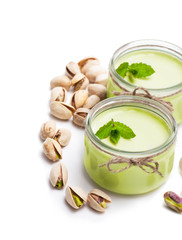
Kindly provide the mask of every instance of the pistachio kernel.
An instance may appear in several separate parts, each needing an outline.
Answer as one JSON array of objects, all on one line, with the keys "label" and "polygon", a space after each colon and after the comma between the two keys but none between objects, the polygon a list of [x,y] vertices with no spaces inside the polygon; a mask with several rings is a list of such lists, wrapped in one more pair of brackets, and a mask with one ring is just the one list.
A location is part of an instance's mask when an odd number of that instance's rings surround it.
[{"label": "pistachio kernel", "polygon": [[87,199],[86,195],[84,191],[78,187],[72,187],[68,186],[66,189],[65,195],[67,203],[72,207],[75,209],[78,209],[82,207],[84,202],[88,201],[87,200]]},{"label": "pistachio kernel", "polygon": [[164,200],[167,206],[177,212],[180,213],[182,212],[182,198],[180,197],[175,193],[171,191],[167,192],[164,195]]}]

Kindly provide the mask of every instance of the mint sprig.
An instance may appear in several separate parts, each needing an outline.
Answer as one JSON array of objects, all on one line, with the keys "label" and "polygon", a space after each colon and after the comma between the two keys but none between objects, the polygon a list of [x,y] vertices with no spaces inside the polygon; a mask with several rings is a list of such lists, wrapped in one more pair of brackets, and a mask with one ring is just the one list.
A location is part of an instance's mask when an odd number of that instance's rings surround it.
[{"label": "mint sprig", "polygon": [[129,64],[128,62],[123,62],[116,70],[117,73],[123,78],[127,76],[129,80],[129,81],[133,82],[134,80],[134,78],[141,78],[141,79],[149,76],[156,72],[154,70],[151,66],[141,62],[139,63],[134,63],[130,65]]},{"label": "mint sprig", "polygon": [[99,128],[95,135],[100,139],[104,139],[108,137],[112,143],[116,145],[121,137],[125,138],[126,139],[130,139],[135,137],[136,136],[132,129],[126,125],[122,123],[115,121],[113,121],[113,119],[106,124]]}]

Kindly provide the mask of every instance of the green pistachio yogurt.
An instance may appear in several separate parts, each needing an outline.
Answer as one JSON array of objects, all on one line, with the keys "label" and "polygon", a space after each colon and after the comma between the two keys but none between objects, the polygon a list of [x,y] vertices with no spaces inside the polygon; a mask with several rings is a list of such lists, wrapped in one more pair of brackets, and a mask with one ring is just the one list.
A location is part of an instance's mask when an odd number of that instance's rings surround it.
[{"label": "green pistachio yogurt", "polygon": [[[85,167],[90,177],[99,185],[111,191],[124,194],[139,194],[151,191],[159,187],[167,178],[172,169],[174,154],[174,141],[176,134],[176,127],[174,119],[168,110],[164,107],[152,100],[139,97],[123,96],[114,98],[108,99],[98,104],[92,109],[87,121],[85,139],[85,146],[84,161]],[[123,156],[129,158],[134,158],[154,155],[153,159],[159,164],[159,170],[163,176],[163,177],[156,173],[147,173],[137,166],[133,166],[120,173],[114,173],[109,171],[106,166],[102,167],[98,166],[109,161],[114,156]],[[110,121],[111,119],[123,123],[132,129],[136,136],[130,139],[125,139],[121,137],[116,145],[111,142],[109,138],[99,139],[95,134],[99,128]],[[112,165],[112,169],[117,170],[127,166],[127,163],[118,164]],[[156,107],[150,106],[151,102]],[[162,108],[165,112],[160,112]],[[146,168],[146,170],[151,171],[151,169]],[[151,166],[155,166],[153,162]]]},{"label": "green pistachio yogurt", "polygon": [[[108,82],[107,92],[107,96],[110,97],[114,96],[113,91],[118,91],[122,92],[124,87],[127,91],[132,91],[137,87],[142,87],[148,90],[152,95],[156,96],[163,97],[163,99],[172,103],[174,111],[173,110],[173,115],[176,120],[178,124],[182,122],[182,49],[172,44],[166,42],[154,40],[143,40],[139,41],[136,41],[125,45],[116,51],[114,54],[110,64],[110,74]],[[121,63],[128,62],[129,64],[141,62],[151,66],[154,70],[156,72],[147,77],[143,78],[135,78],[133,82],[127,75],[123,78],[117,74],[116,70]]]}]

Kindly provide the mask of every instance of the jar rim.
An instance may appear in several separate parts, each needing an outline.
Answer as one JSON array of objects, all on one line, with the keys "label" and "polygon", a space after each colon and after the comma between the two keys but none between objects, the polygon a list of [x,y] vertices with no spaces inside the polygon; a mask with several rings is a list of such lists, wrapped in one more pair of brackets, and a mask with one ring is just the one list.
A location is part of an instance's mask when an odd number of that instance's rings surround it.
[{"label": "jar rim", "polygon": [[[118,97],[114,97],[107,99],[106,99],[96,104],[89,112],[87,116],[86,122],[85,133],[89,138],[92,143],[98,148],[107,153],[113,156],[126,156],[130,155],[130,157],[146,157],[151,155],[155,155],[166,150],[167,149],[175,142],[177,133],[177,124],[170,111],[163,105],[154,100],[139,96],[116,96]],[[117,106],[121,106],[125,104],[128,103],[136,105],[137,103],[142,105],[146,107],[150,107],[154,113],[161,117],[161,120],[165,115],[166,124],[170,125],[171,133],[170,137],[161,145],[157,147],[148,150],[131,152],[117,149],[109,146],[101,141],[94,133],[91,126],[93,118],[98,115],[103,111],[108,109],[116,104],[121,104]]]},{"label": "jar rim", "polygon": [[[124,84],[126,87],[130,87],[133,91],[137,86],[130,83],[126,81],[117,73],[115,68],[114,65],[114,61],[117,55],[122,51],[131,49],[135,47],[152,47],[161,48],[166,50],[166,52],[170,52],[171,51],[175,57],[177,53],[179,59],[179,56],[182,62],[182,48],[172,43],[166,41],[153,39],[141,39],[143,40],[138,40],[132,41],[123,45],[115,51],[110,61],[109,68],[110,72],[119,85],[120,85],[120,83]],[[160,93],[166,93],[166,91],[177,91],[180,89],[182,89],[182,82],[175,85],[165,88],[157,88],[159,89],[151,88],[145,88],[155,94]]]}]

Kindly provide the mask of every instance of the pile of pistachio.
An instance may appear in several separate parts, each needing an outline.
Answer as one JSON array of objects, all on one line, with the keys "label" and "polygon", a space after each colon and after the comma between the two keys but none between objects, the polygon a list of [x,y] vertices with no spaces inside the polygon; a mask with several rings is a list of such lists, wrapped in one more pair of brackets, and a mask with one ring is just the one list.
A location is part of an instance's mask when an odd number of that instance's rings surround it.
[{"label": "pile of pistachio", "polygon": [[[50,111],[53,116],[59,119],[66,120],[70,119],[73,115],[72,121],[75,124],[81,127],[85,127],[85,120],[88,113],[91,108],[100,101],[106,98],[106,89],[108,78],[107,74],[107,70],[100,65],[100,61],[96,58],[92,57],[83,59],[77,63],[75,62],[69,62],[66,66],[66,75],[57,76],[51,80],[50,85],[52,90],[51,93]],[[72,90],[73,92],[70,103],[67,103],[67,91]]]},{"label": "pile of pistachio", "polygon": [[[95,58],[87,58],[80,61],[79,63],[71,62],[67,64],[66,69],[67,75],[64,75],[56,77],[50,83],[52,91],[51,90],[50,108],[51,114],[59,119],[66,120],[72,118],[73,123],[81,127],[85,127],[85,120],[88,113],[91,108],[102,99],[106,98],[107,72],[100,64],[99,60]],[[62,158],[62,148],[68,145],[71,138],[71,133],[69,129],[61,128],[56,131],[56,121],[51,120],[44,123],[41,128],[40,135],[43,141],[43,149],[44,153],[48,159],[54,162],[59,161],[52,166],[50,173],[50,181],[53,187],[57,189],[63,189],[67,183],[68,177],[68,171],[66,166],[60,161]],[[99,212],[104,212],[106,208],[107,203],[111,202],[111,198],[101,190],[97,189],[92,189],[87,195],[80,187],[74,186],[67,186],[65,193],[65,197],[68,204],[75,209],[79,209],[86,203],[93,209]],[[71,87],[71,85],[74,92],[71,98],[70,104],[66,103],[67,97],[67,92]]]},{"label": "pile of pistachio", "polygon": [[[164,196],[164,200],[167,206],[173,210],[179,213],[182,213],[182,198],[175,193],[176,192],[169,191],[165,193]],[[179,164],[180,172],[182,176],[182,159],[181,157]]]}]

